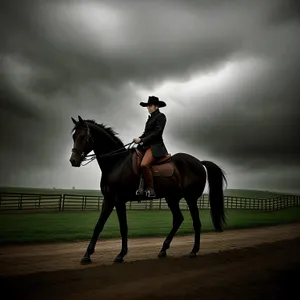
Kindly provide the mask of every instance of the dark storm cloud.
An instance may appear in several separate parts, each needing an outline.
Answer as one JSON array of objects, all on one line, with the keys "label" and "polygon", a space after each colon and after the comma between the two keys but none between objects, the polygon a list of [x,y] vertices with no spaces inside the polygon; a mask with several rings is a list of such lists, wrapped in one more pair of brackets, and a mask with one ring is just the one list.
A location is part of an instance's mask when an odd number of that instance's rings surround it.
[{"label": "dark storm cloud", "polygon": [[[99,1],[99,3],[106,3],[121,12],[120,19],[124,14],[129,16],[112,33],[102,41],[97,34],[103,34],[97,30],[91,34],[89,43],[85,44],[82,40],[84,36],[82,29],[84,22],[79,22],[78,27],[74,28],[79,11],[70,9],[77,2],[67,1],[57,1],[58,8],[54,10],[52,6],[48,7],[46,2],[29,1],[22,4],[17,9],[12,3],[3,11],[2,26],[11,30],[3,32],[4,50],[8,52],[17,52],[44,68],[53,75],[43,80],[43,76],[35,79],[35,89],[46,89],[45,92],[68,89],[92,78],[97,78],[103,82],[117,83],[130,80],[152,84],[159,83],[166,78],[187,78],[196,70],[200,68],[204,71],[216,67],[228,59],[242,48],[248,34],[254,34],[253,30],[259,31],[259,27],[256,23],[260,24],[264,20],[259,16],[261,10],[266,12],[273,10],[268,1],[267,5],[255,1],[246,3],[234,1],[220,2],[213,1],[209,6],[206,2],[184,1],[167,2],[154,1],[150,3],[145,1]],[[83,21],[98,22],[94,17],[90,21],[85,14]],[[113,37],[114,33],[124,31],[119,36]],[[54,17],[60,11],[60,17]],[[95,27],[104,25],[95,23]]]},{"label": "dark storm cloud", "polygon": [[[209,103],[202,109],[211,112],[211,118],[196,118],[190,118],[185,121],[185,127],[173,128],[173,133],[176,138],[182,138],[189,144],[198,144],[209,153],[231,163],[245,165],[249,168],[264,168],[269,165],[285,167],[296,164],[300,168],[300,139],[296,129],[300,127],[299,115],[300,107],[299,97],[300,89],[298,82],[300,75],[300,43],[297,37],[300,33],[299,25],[292,20],[288,22],[284,17],[284,23],[280,25],[277,18],[277,26],[268,31],[269,36],[265,36],[265,41],[261,34],[259,40],[255,38],[255,42],[252,46],[253,53],[259,53],[269,64],[263,75],[253,73],[248,83],[240,87],[237,83],[234,91],[230,91],[226,94],[217,94],[208,96],[209,100],[220,103],[219,107],[214,107]],[[222,97],[230,99],[221,103]],[[278,39],[271,41],[270,36]]]},{"label": "dark storm cloud", "polygon": [[[250,58],[257,58],[267,66],[262,72],[253,69],[249,81],[226,90],[215,88],[215,92],[208,93],[206,100],[197,101],[197,95],[182,95],[169,101],[169,106],[174,115],[168,117],[168,139],[175,145],[178,140],[205,150],[217,159],[230,164],[258,170],[260,165],[298,164],[299,142],[295,129],[299,124],[298,84],[299,72],[299,5],[297,1],[123,1],[86,1],[84,5],[76,1],[28,1],[4,1],[0,10],[1,108],[1,139],[6,141],[1,146],[1,164],[7,171],[1,172],[0,184],[47,184],[49,173],[57,174],[57,181],[51,179],[51,185],[59,181],[70,184],[63,174],[69,172],[67,161],[72,140],[69,134],[72,126],[70,118],[79,115],[112,125],[117,131],[122,130],[125,143],[129,137],[142,133],[144,120],[137,105],[141,99],[140,88],[154,94],[160,85],[167,81],[188,82],[196,72],[213,73],[222,68],[228,63]],[[36,170],[47,173],[43,179],[37,179]],[[188,97],[194,100],[190,108],[184,105]],[[179,103],[183,109],[179,113],[173,110]],[[24,171],[28,171],[28,180],[23,179]],[[197,117],[196,111],[207,113]]]},{"label": "dark storm cloud", "polygon": [[[8,86],[4,84],[4,80],[2,80],[0,84],[0,108],[3,114],[12,114],[17,116],[18,117],[27,119],[36,118],[37,118],[38,114],[38,113],[35,106],[29,103],[24,101],[23,97],[18,92],[13,90],[13,88]],[[3,126],[1,130],[4,130]]]},{"label": "dark storm cloud", "polygon": [[[241,48],[241,39],[256,20],[255,14],[259,11],[259,6],[247,5],[249,12],[238,3],[230,1],[225,5],[218,2],[217,5],[197,4],[193,1],[188,2],[178,1],[173,2],[167,1],[163,4],[159,1],[148,2],[144,1],[98,1],[109,4],[113,9],[117,9],[121,15],[128,15],[123,24],[102,41],[97,34],[103,34],[96,30],[90,38],[90,43],[85,44],[82,40],[84,36],[82,32],[83,22],[75,29],[78,11],[70,8],[77,2],[67,1],[57,1],[58,10],[49,9],[46,2],[29,1],[27,7],[24,2],[17,10],[12,3],[3,12],[3,28],[11,28],[3,33],[4,49],[8,52],[16,52],[53,72],[53,79],[49,78],[45,81],[36,79],[36,86],[41,88],[46,85],[54,89],[67,89],[69,84],[74,85],[92,78],[115,83],[130,80],[152,84],[161,82],[165,78],[185,78],[201,67],[204,70],[217,66]],[[84,21],[98,22],[96,18],[89,20],[86,15]],[[56,13],[60,11],[60,17],[56,18]],[[104,25],[96,23],[95,27]],[[118,32],[120,36],[112,36]],[[71,5],[65,7],[64,3]],[[102,45],[108,42],[108,46]],[[14,22],[17,17],[18,23]],[[238,23],[243,21],[244,25]],[[260,6],[265,9],[265,5]],[[48,14],[48,18],[43,17]]]},{"label": "dark storm cloud", "polygon": [[13,88],[7,89],[7,86],[0,88],[1,110],[0,124],[1,146],[0,150],[1,162],[1,183],[6,180],[10,176],[18,177],[18,172],[24,170],[33,171],[37,169],[50,166],[56,159],[54,155],[45,155],[46,153],[57,152],[57,147],[59,150],[59,143],[57,127],[55,123],[55,115],[51,109],[43,108],[36,103],[28,101],[19,91],[14,91]]},{"label": "dark storm cloud", "polygon": [[[252,91],[252,97],[247,96],[247,92],[240,97],[248,97],[247,102],[240,104],[236,102],[212,113],[213,118],[209,119],[201,119],[201,114],[198,119],[191,122],[182,115],[182,122],[184,122],[184,126],[180,128],[176,127],[172,129],[174,136],[183,140],[190,145],[199,145],[200,149],[205,149],[207,153],[228,161],[232,163],[245,165],[256,168],[259,166],[264,167],[271,164],[278,165],[292,164],[296,163],[300,166],[300,140],[297,131],[300,127],[299,112],[300,108],[298,94],[300,91],[299,86],[292,89],[288,86],[283,85],[276,80],[270,83],[269,90],[263,84],[264,93],[258,92],[261,85],[257,84],[257,90]],[[282,87],[283,92],[277,92],[278,85]]]}]

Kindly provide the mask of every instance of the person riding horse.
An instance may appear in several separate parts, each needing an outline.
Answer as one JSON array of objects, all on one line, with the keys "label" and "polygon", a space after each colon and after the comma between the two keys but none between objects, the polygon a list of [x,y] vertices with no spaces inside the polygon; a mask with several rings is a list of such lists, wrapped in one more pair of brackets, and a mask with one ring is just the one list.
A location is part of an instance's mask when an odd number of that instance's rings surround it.
[{"label": "person riding horse", "polygon": [[136,195],[143,195],[144,191],[144,181],[147,187],[146,194],[149,198],[155,198],[156,194],[154,190],[152,173],[151,166],[156,160],[166,156],[168,152],[163,140],[163,133],[166,123],[167,119],[164,113],[160,112],[159,108],[167,106],[164,101],[160,101],[158,97],[154,96],[148,96],[148,102],[140,102],[140,105],[147,108],[150,115],[145,125],[145,129],[143,133],[140,137],[132,139],[135,143],[139,144],[137,149],[144,154],[141,163],[141,167],[142,173],[140,181],[140,185],[137,191],[136,190]]}]

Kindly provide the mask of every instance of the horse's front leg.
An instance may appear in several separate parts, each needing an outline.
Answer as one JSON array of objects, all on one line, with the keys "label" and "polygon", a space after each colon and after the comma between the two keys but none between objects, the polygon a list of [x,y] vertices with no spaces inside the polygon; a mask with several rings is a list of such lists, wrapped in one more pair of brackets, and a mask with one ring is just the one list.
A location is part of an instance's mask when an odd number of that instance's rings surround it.
[{"label": "horse's front leg", "polygon": [[127,220],[126,207],[126,203],[121,201],[118,201],[116,205],[116,210],[118,217],[119,221],[120,231],[122,239],[122,247],[120,253],[118,254],[114,260],[114,262],[123,262],[123,260],[125,256],[128,252],[128,229]]},{"label": "horse's front leg", "polygon": [[109,200],[110,199],[105,198],[103,202],[102,207],[101,213],[97,223],[95,226],[93,234],[91,240],[83,257],[81,261],[81,264],[86,264],[91,263],[91,259],[90,256],[94,253],[95,249],[95,246],[99,236],[103,229],[105,224],[109,217],[112,211],[114,206],[114,202]]}]

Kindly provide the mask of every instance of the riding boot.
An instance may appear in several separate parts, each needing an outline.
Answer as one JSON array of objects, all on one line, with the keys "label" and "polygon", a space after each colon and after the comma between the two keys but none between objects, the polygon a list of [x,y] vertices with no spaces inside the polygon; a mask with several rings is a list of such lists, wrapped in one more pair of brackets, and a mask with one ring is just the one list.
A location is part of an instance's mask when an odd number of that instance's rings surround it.
[{"label": "riding boot", "polygon": [[149,166],[143,168],[143,172],[144,178],[147,188],[146,192],[146,196],[150,198],[155,198],[156,196],[153,185],[153,179],[152,172]]},{"label": "riding boot", "polygon": [[142,174],[140,177],[140,181],[138,190],[136,191],[136,195],[138,196],[142,196],[144,193],[144,179]]}]

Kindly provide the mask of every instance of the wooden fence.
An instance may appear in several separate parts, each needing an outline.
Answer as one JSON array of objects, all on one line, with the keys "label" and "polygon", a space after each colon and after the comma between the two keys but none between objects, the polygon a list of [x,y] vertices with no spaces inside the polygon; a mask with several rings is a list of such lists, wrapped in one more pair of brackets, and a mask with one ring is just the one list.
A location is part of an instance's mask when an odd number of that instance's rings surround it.
[{"label": "wooden fence", "polygon": [[[0,193],[0,212],[11,211],[99,211],[102,205],[103,197],[101,196],[76,195],[68,194],[42,194],[44,195],[34,194],[8,193]],[[225,196],[225,208],[230,209],[256,210],[263,211],[275,211],[290,207],[300,206],[300,196],[287,195],[274,198],[268,198],[264,199],[260,198],[235,197],[229,196]],[[167,202],[163,199],[150,200],[146,200],[139,203],[135,201],[129,202],[127,204],[127,209],[132,210],[164,210],[168,209]],[[208,195],[204,195],[198,199],[198,205],[199,209],[210,209]],[[183,198],[180,202],[180,206],[182,210],[187,210],[188,206]]]}]

